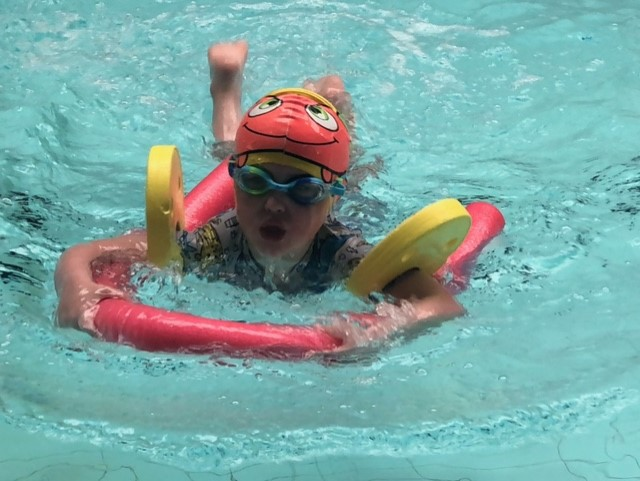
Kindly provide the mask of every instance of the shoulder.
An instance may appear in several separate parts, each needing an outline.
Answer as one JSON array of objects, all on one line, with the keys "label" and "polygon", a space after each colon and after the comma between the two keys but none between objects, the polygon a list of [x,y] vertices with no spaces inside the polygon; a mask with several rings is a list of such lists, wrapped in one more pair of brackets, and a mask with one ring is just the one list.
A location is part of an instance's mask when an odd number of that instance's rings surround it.
[{"label": "shoulder", "polygon": [[363,238],[361,230],[349,227],[334,219],[330,219],[325,224],[319,233],[318,238],[320,249],[323,255],[322,256],[329,265],[329,269],[332,273],[334,278],[346,278],[350,273],[371,249],[373,246]]},{"label": "shoulder", "polygon": [[367,246],[372,247],[364,238],[360,229],[350,227],[334,219],[328,219],[319,232],[319,238],[327,240],[334,239],[341,249],[352,248],[356,246],[362,246],[364,249]]},{"label": "shoulder", "polygon": [[234,244],[239,242],[241,235],[236,216],[235,210],[230,210],[214,217],[206,223],[193,231],[184,231],[178,235],[178,243],[182,251],[184,260],[188,263],[191,261],[199,262],[219,260],[223,255]]}]

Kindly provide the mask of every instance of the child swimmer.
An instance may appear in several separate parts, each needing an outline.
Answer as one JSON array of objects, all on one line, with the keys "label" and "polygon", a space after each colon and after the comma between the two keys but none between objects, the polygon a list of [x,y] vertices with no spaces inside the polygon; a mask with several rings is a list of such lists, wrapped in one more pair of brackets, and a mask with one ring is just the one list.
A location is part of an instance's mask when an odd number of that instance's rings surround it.
[{"label": "child swimmer", "polygon": [[[260,287],[285,292],[309,291],[318,292],[345,279],[371,248],[358,231],[351,230],[334,219],[331,213],[333,205],[345,192],[345,174],[349,165],[350,138],[348,130],[331,99],[352,118],[349,97],[339,76],[329,76],[305,84],[306,89],[283,89],[264,96],[243,115],[240,108],[243,71],[248,49],[245,41],[212,45],[208,53],[212,81],[210,89],[214,105],[212,126],[217,142],[234,146],[230,161],[229,173],[234,180],[235,208],[212,219],[194,232],[183,232],[178,235],[185,270],[239,284],[249,289]],[[95,283],[92,274],[92,262],[104,256],[125,255],[134,261],[145,261],[147,248],[145,231],[136,231],[111,239],[103,239],[71,247],[61,256],[55,272],[55,285],[60,300],[57,312],[58,323],[95,333],[93,318],[100,300],[110,297],[128,298],[125,292]],[[394,321],[363,327],[338,318],[325,329],[343,341],[342,349],[348,349],[419,323],[441,321],[464,314],[463,308],[432,276],[413,269],[393,281],[382,291],[398,300],[397,304],[380,303],[376,310]]]}]

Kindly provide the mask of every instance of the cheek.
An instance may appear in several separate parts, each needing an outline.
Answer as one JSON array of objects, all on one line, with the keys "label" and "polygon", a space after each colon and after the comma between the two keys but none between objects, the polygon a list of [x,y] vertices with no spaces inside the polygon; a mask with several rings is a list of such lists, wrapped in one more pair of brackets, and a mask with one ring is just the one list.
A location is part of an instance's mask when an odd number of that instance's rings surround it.
[{"label": "cheek", "polygon": [[259,206],[256,202],[257,199],[242,192],[236,192],[235,199],[235,208],[238,221],[244,228],[252,225],[257,222]]},{"label": "cheek", "polygon": [[328,204],[322,203],[321,205],[310,207],[312,208],[300,208],[296,216],[299,221],[297,222],[297,226],[299,234],[307,238],[308,240],[313,239],[325,221],[329,212]]}]

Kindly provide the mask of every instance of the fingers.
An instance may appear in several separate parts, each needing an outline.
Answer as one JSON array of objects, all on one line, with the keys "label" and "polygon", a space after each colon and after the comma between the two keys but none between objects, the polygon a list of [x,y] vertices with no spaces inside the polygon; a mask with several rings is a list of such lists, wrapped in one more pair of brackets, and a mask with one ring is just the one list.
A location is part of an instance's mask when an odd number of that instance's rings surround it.
[{"label": "fingers", "polygon": [[78,288],[76,292],[71,295],[67,292],[60,298],[60,302],[56,311],[56,324],[62,327],[76,327],[92,333],[96,332],[94,321],[98,308],[99,302],[108,298],[113,298],[130,299],[130,297],[125,291],[104,285],[95,284],[92,286],[86,286],[82,288]]},{"label": "fingers", "polygon": [[368,346],[374,342],[386,339],[390,333],[389,326],[383,322],[375,324],[364,325],[344,314],[337,314],[330,319],[329,323],[323,326],[326,332],[335,338],[340,340],[341,344],[337,351],[340,352],[348,351]]},{"label": "fingers", "polygon": [[83,310],[80,316],[78,323],[78,327],[83,330],[93,334],[97,333],[94,320],[98,310],[100,304],[96,303],[87,308]]},{"label": "fingers", "polygon": [[323,327],[327,333],[342,342],[337,351],[342,352],[368,346],[374,343],[385,340],[407,327],[416,316],[415,307],[408,301],[400,301],[398,305],[385,302],[378,303],[374,314],[365,315],[361,314],[337,313],[332,316]]},{"label": "fingers", "polygon": [[93,334],[97,332],[94,321],[99,307],[99,302],[105,299],[112,298],[129,299],[129,296],[122,290],[108,286],[100,285],[92,293],[92,294],[85,297],[82,302],[82,307],[78,323],[78,327]]},{"label": "fingers", "polygon": [[108,286],[101,285],[101,286],[94,290],[94,295],[100,300],[107,298],[115,298],[130,299],[126,292],[120,289],[115,288]]}]

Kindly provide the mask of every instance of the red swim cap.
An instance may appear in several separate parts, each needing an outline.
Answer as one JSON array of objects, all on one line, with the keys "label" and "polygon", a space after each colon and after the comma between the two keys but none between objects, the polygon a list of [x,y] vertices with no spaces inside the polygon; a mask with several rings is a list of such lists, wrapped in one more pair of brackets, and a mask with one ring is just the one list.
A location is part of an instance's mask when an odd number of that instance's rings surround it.
[{"label": "red swim cap", "polygon": [[288,88],[272,92],[261,99],[249,109],[242,119],[236,134],[236,155],[239,166],[246,165],[249,154],[273,152],[281,152],[319,167],[319,177],[326,182],[332,182],[337,177],[344,175],[348,168],[350,148],[350,136],[346,127],[334,106],[322,96],[312,91],[299,88]]}]

